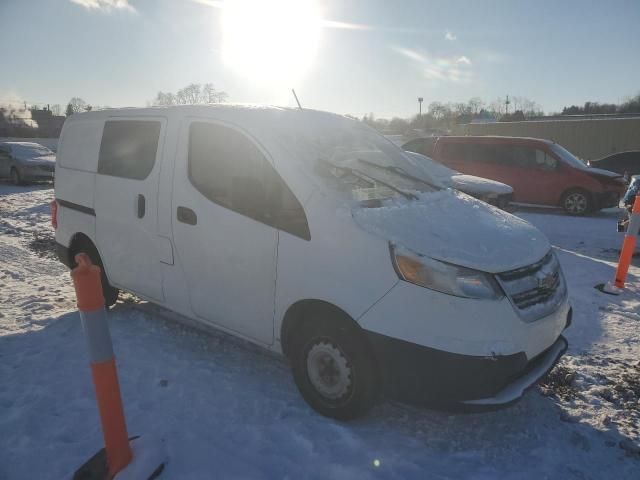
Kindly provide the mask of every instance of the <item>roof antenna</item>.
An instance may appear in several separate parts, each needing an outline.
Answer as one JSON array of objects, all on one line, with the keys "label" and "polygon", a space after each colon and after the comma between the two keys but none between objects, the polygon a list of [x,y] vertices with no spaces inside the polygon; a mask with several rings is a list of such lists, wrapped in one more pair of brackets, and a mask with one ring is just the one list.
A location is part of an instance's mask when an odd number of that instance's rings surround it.
[{"label": "roof antenna", "polygon": [[291,89],[296,101],[298,106],[301,111],[302,109],[302,108],[298,98],[296,94],[295,89],[291,88],[293,89]]}]

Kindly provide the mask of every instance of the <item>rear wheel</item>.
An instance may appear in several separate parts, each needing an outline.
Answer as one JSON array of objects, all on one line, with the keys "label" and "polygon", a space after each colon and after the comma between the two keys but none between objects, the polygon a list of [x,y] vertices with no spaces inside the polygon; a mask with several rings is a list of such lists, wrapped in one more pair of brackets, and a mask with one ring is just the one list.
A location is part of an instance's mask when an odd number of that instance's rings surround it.
[{"label": "rear wheel", "polygon": [[374,404],[376,397],[378,384],[374,358],[361,332],[357,327],[351,325],[349,320],[328,319],[315,317],[304,323],[296,332],[291,351],[291,358],[294,380],[302,396],[313,409],[325,416],[342,420],[350,420],[365,414]]},{"label": "rear wheel", "polygon": [[104,267],[98,252],[94,245],[88,241],[80,243],[77,247],[72,249],[72,268],[75,267],[75,256],[79,253],[86,253],[90,258],[93,264],[99,266],[101,270],[101,281],[103,294],[105,301],[105,305],[107,308],[113,306],[117,301],[119,293],[119,289],[111,286],[106,275]]},{"label": "rear wheel", "polygon": [[575,189],[577,190],[571,190],[564,194],[562,200],[562,207],[569,215],[580,216],[585,215],[593,210],[593,203],[590,194],[583,190]]},{"label": "rear wheel", "polygon": [[19,172],[15,167],[11,169],[10,176],[12,184],[16,186],[22,185],[23,182]]}]

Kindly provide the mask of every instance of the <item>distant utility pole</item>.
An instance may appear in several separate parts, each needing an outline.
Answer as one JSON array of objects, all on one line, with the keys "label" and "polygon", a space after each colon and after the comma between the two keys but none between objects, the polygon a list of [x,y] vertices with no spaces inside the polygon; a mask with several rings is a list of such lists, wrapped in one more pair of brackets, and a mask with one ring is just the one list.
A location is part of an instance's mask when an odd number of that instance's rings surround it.
[{"label": "distant utility pole", "polygon": [[507,94],[505,102],[506,114],[510,113],[509,112],[509,106],[511,102],[509,101],[509,97]]},{"label": "distant utility pole", "polygon": [[422,115],[422,113],[421,108],[423,100],[423,97],[418,97],[419,107],[419,117],[423,116]]}]

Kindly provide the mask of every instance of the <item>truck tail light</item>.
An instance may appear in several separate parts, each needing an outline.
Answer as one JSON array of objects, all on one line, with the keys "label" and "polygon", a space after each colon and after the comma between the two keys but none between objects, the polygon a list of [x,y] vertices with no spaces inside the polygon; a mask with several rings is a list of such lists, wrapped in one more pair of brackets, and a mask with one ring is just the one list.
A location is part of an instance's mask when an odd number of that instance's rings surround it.
[{"label": "truck tail light", "polygon": [[50,202],[51,218],[51,224],[54,229],[57,229],[58,224],[57,221],[58,205],[56,200],[54,200]]}]

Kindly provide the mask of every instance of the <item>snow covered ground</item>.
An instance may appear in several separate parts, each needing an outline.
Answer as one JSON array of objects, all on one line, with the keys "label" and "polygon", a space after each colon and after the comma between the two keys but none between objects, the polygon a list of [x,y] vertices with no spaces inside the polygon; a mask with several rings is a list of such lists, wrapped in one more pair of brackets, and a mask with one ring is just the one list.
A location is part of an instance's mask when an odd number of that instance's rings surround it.
[{"label": "snow covered ground", "polygon": [[[130,434],[163,440],[170,459],[161,479],[251,478],[382,478],[561,479],[640,478],[640,453],[631,453],[640,436],[640,261],[635,260],[628,290],[620,297],[606,296],[592,287],[612,278],[621,238],[615,231],[616,211],[607,211],[590,218],[571,218],[555,212],[529,211],[518,214],[544,231],[557,250],[567,278],[574,309],[574,323],[567,333],[570,351],[545,384],[530,391],[523,400],[510,408],[483,414],[452,414],[383,402],[364,420],[342,425],[313,413],[298,394],[285,361],[223,334],[204,333],[174,322],[167,313],[127,296],[109,314]],[[65,479],[102,445],[85,346],[68,271],[51,256],[52,235],[47,204],[54,194],[48,186],[14,187],[0,184],[0,479]]]}]

